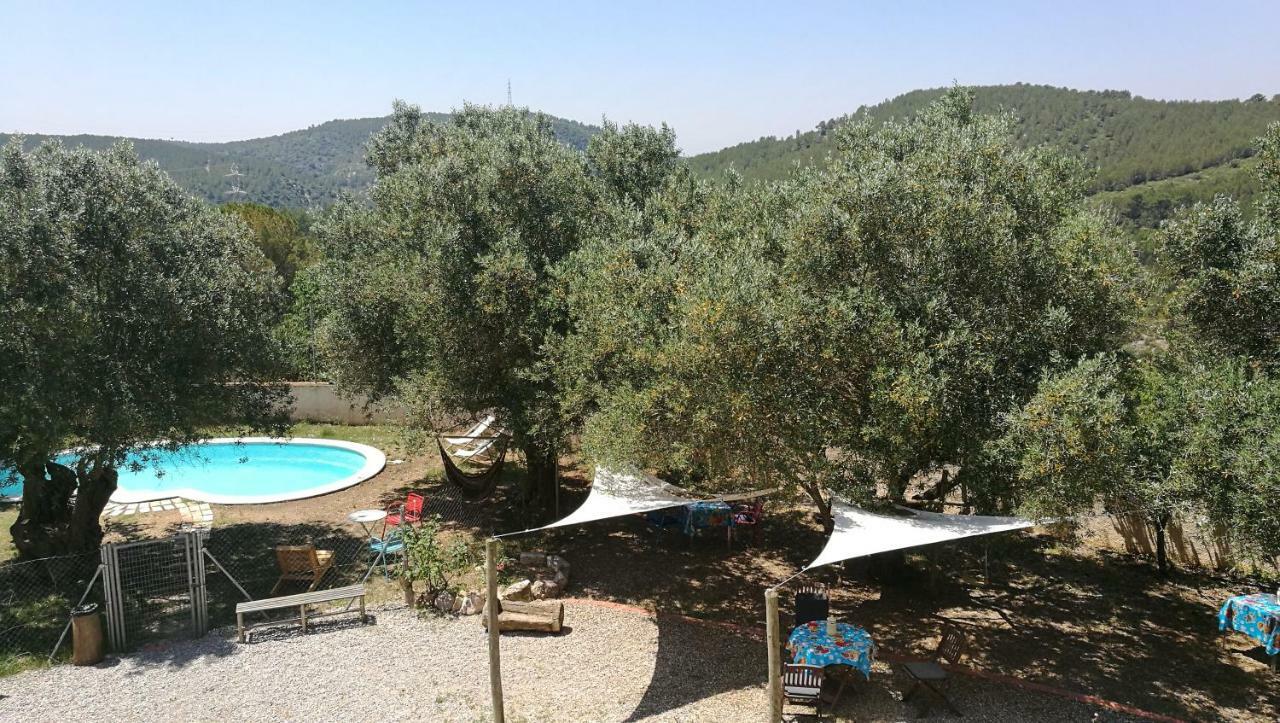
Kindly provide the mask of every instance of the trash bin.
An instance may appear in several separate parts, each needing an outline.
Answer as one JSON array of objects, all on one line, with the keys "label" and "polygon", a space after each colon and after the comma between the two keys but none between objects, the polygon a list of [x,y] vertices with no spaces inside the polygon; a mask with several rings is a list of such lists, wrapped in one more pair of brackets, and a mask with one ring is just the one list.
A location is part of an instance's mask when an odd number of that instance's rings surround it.
[{"label": "trash bin", "polygon": [[79,666],[94,665],[102,661],[105,655],[105,648],[101,617],[96,603],[88,603],[72,610],[72,626],[73,648],[72,663]]}]

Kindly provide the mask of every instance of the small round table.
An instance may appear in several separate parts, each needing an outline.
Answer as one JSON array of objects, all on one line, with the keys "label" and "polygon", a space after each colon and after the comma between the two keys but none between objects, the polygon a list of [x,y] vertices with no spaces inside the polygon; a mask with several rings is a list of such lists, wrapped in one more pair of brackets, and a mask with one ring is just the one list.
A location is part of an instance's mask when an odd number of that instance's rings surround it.
[{"label": "small round table", "polygon": [[368,537],[373,537],[370,525],[386,519],[387,514],[385,510],[373,509],[363,509],[351,512],[347,516],[350,521],[360,524]]},{"label": "small round table", "polygon": [[875,653],[875,645],[868,632],[855,625],[837,622],[835,637],[828,635],[826,620],[818,620],[793,628],[786,647],[792,655],[794,664],[824,667],[841,665],[857,669],[869,680]]}]

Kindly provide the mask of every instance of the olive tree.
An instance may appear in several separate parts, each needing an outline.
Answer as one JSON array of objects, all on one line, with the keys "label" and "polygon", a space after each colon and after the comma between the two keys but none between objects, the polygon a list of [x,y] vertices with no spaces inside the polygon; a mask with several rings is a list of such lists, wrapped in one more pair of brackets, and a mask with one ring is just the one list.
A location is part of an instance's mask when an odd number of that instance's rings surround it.
[{"label": "olive tree", "polygon": [[989,508],[1003,504],[1000,484],[980,472],[985,446],[1002,436],[1001,415],[1033,393],[1042,370],[1057,358],[1074,359],[1113,347],[1128,324],[1131,255],[1105,221],[1081,210],[1085,183],[1077,163],[1045,149],[1018,149],[1009,117],[973,115],[970,95],[957,89],[911,121],[845,127],[826,166],[768,186],[745,186],[732,178],[718,188],[675,184],[646,212],[657,217],[584,249],[572,303],[576,338],[568,345],[601,375],[585,384],[594,408],[583,436],[589,453],[600,459],[639,458],[651,466],[691,471],[712,466],[716,478],[759,478],[793,485],[810,495],[827,521],[832,491],[857,499],[903,499],[912,480],[941,470],[944,488],[959,484]]},{"label": "olive tree", "polygon": [[[285,390],[269,383],[276,359],[271,329],[277,297],[273,273],[243,224],[189,197],[152,163],[142,163],[126,143],[101,154],[47,143],[27,154],[15,140],[0,155],[0,465],[16,469],[24,481],[21,509],[11,531],[20,555],[35,557],[97,548],[102,534],[97,518],[116,487],[117,470],[131,452],[145,463],[149,449],[171,448],[200,439],[209,424],[242,423],[246,429],[281,429]],[[80,448],[73,468],[54,462],[56,453],[73,444]]]},{"label": "olive tree", "polygon": [[670,134],[634,127],[610,128],[583,153],[558,141],[547,118],[521,109],[466,106],[444,123],[429,122],[417,108],[397,103],[391,123],[368,144],[368,161],[378,177],[368,206],[349,201],[319,225],[327,257],[319,272],[326,315],[319,336],[338,384],[379,397],[393,395],[408,403],[415,426],[429,430],[460,415],[495,411],[525,456],[532,489],[546,500],[560,450],[574,426],[564,414],[553,349],[570,328],[561,269],[566,259],[609,218],[624,216],[671,167],[676,155]]}]

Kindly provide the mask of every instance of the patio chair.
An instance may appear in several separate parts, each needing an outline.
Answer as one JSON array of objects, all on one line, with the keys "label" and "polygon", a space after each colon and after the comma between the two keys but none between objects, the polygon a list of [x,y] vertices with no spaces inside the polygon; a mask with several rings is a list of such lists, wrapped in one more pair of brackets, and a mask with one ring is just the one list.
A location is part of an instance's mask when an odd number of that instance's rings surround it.
[{"label": "patio chair", "polygon": [[932,660],[919,662],[907,662],[902,665],[903,669],[914,681],[912,687],[903,697],[904,702],[910,699],[922,685],[940,700],[957,716],[963,715],[937,686],[948,679],[948,673],[940,663],[945,662],[953,665],[958,664],[965,654],[968,643],[967,636],[955,626],[946,625]]},{"label": "patio chair", "polygon": [[307,592],[315,591],[325,575],[334,566],[334,552],[329,550],[319,550],[313,545],[284,545],[275,547],[276,561],[281,574],[270,594],[273,598],[284,584],[288,582],[308,583]]},{"label": "patio chair", "polygon": [[821,698],[824,674],[824,670],[821,666],[800,665],[785,663],[783,666],[782,683],[784,702],[790,702],[799,705],[812,706],[817,716],[821,717]]},{"label": "patio chair", "polygon": [[795,595],[795,626],[805,625],[810,622],[826,619],[830,615],[828,590],[823,586],[817,585],[808,585],[798,589]]},{"label": "patio chair", "polygon": [[386,508],[387,515],[384,521],[384,534],[388,527],[394,528],[403,523],[415,524],[420,522],[425,504],[425,496],[415,492],[409,492],[404,503],[394,503]]},{"label": "patio chair", "polygon": [[389,579],[388,567],[391,556],[404,554],[405,544],[398,530],[392,530],[382,538],[370,537],[368,543],[368,548],[374,562],[365,577],[366,581],[368,576],[376,567],[379,559],[381,559],[383,569],[384,579]]},{"label": "patio chair", "polygon": [[735,506],[734,515],[733,536],[737,535],[736,528],[745,527],[752,529],[753,543],[758,546],[761,541],[761,523],[764,517],[763,508],[764,504],[763,499],[758,499],[752,504]]}]

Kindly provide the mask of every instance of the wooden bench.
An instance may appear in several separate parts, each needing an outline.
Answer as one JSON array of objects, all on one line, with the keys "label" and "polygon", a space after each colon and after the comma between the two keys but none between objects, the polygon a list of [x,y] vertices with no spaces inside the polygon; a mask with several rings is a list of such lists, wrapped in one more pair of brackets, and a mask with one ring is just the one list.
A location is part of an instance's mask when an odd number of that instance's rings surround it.
[{"label": "wooden bench", "polygon": [[[246,642],[247,629],[259,626],[295,622],[300,622],[304,633],[307,629],[308,620],[347,613],[346,609],[322,613],[316,612],[308,614],[305,606],[342,600],[358,599],[361,623],[368,622],[365,607],[365,586],[360,584],[343,587],[263,599],[240,603],[236,605],[237,624],[240,643]],[[244,617],[245,613],[258,612],[293,607],[299,607],[299,618],[266,621],[246,626]]]}]

